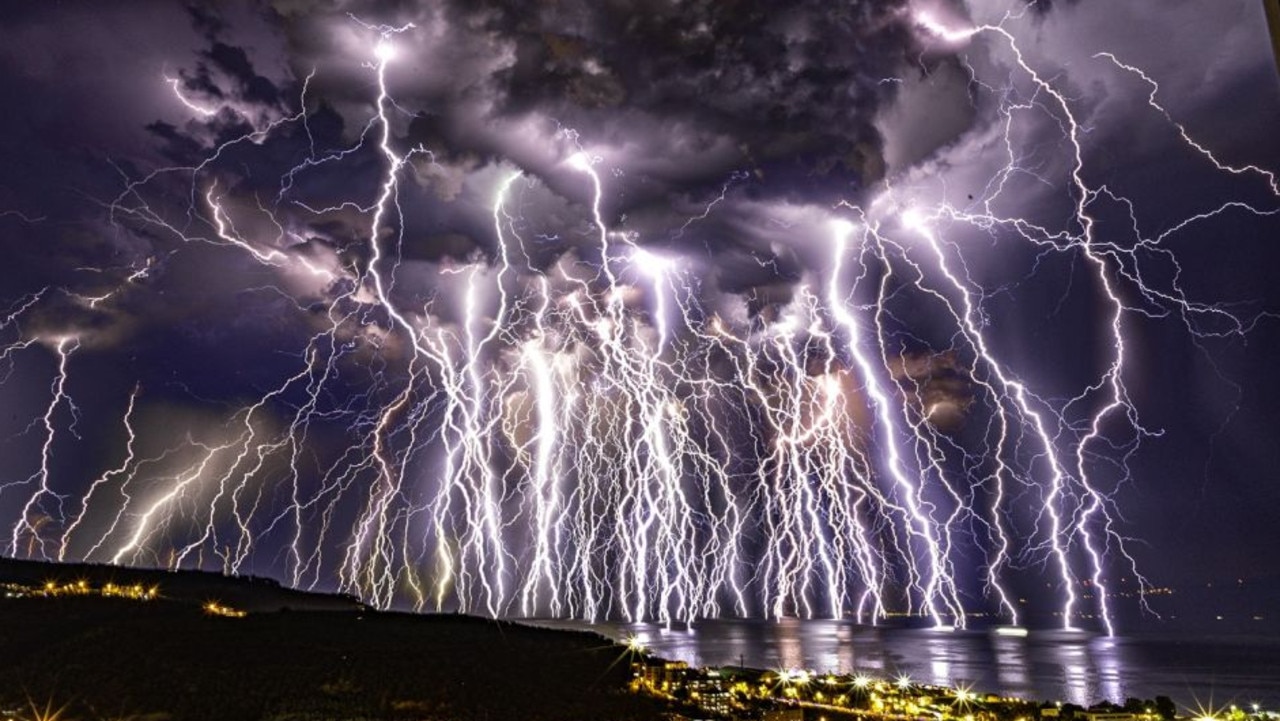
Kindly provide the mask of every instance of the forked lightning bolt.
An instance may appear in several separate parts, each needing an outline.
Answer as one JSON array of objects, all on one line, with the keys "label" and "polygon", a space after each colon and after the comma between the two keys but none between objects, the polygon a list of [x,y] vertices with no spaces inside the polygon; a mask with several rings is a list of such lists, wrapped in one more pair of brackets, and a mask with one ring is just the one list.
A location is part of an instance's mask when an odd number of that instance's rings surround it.
[{"label": "forked lightning bolt", "polygon": [[[82,340],[74,333],[51,335],[28,321],[57,299],[102,311],[143,290],[135,281],[159,270],[151,258],[93,298],[51,288],[16,300],[0,319],[0,384],[54,361],[44,412],[24,431],[42,439],[28,472],[0,480],[0,496],[14,516],[5,552],[12,556],[281,573],[294,587],[336,587],[381,607],[672,623],[726,615],[849,617],[872,624],[896,612],[922,616],[938,628],[964,627],[976,613],[992,612],[1017,625],[1027,612],[1009,585],[1011,573],[1048,573],[1067,629],[1092,616],[1114,633],[1113,591],[1117,566],[1144,586],[1111,495],[1140,439],[1158,433],[1142,425],[1126,384],[1130,369],[1126,324],[1136,315],[1181,317],[1193,338],[1247,333],[1259,320],[1189,296],[1177,279],[1150,269],[1151,257],[1178,264],[1165,240],[1222,214],[1276,215],[1279,210],[1238,201],[1191,215],[1155,238],[1139,236],[1135,204],[1090,179],[1085,134],[1071,98],[1027,60],[1005,24],[952,29],[921,13],[915,30],[952,44],[989,40],[1011,56],[1013,76],[1001,91],[975,78],[999,106],[1003,163],[979,199],[959,207],[907,183],[827,208],[779,203],[768,211],[824,261],[795,280],[790,297],[758,313],[735,312],[707,301],[696,260],[671,244],[746,201],[731,192],[751,177],[736,174],[699,213],[651,238],[612,222],[614,198],[590,139],[564,129],[546,140],[575,211],[573,239],[563,241],[523,199],[552,192],[536,175],[501,164],[489,168],[487,236],[466,260],[432,262],[432,291],[415,293],[423,262],[405,260],[419,170],[436,161],[424,147],[407,147],[392,67],[418,28],[351,22],[368,40],[369,115],[349,147],[318,151],[305,106],[212,148],[196,166],[158,169],[127,182],[106,213],[124,232],[144,230],[183,251],[199,243],[279,280],[253,291],[284,297],[311,326],[306,342],[285,351],[289,369],[239,405],[168,429],[153,420],[160,407],[140,386],[122,400],[124,445],[77,490],[50,461],[79,438],[73,399]],[[1080,262],[1105,313],[1099,324],[1110,351],[1093,379],[1064,399],[1037,390],[1033,372],[1000,355],[988,315],[993,295],[970,274],[972,231]],[[1032,109],[1053,119],[1069,152],[1058,187],[1073,209],[1062,227],[1048,228],[998,211],[1023,151],[1013,130]],[[270,144],[286,132],[306,135],[308,154],[282,173],[274,203],[246,200],[226,157]],[[1140,69],[1104,53],[1094,59],[1146,85],[1152,109],[1216,172],[1257,180],[1279,200],[1274,171],[1223,163],[1157,104],[1158,84]],[[310,174],[349,166],[378,168],[377,182],[333,203],[316,203],[302,190]],[[947,330],[939,347],[915,337],[898,312],[907,303],[928,307]],[[1109,238],[1094,219],[1099,202],[1128,208],[1136,237]],[[356,228],[342,252],[316,251],[307,239],[314,227]],[[186,98],[180,79],[163,78],[198,123],[220,123],[229,115]],[[945,371],[965,380],[967,396],[939,398],[936,377]],[[974,430],[954,434],[942,419],[950,407]]]}]

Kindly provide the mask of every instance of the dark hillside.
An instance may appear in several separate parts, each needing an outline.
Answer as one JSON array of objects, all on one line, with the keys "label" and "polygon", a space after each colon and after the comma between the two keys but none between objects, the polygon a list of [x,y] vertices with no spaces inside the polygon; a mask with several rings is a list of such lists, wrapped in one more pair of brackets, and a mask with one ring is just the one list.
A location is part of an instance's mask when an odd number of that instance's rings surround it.
[{"label": "dark hillside", "polygon": [[[0,598],[0,709],[71,704],[60,719],[171,719],[175,721],[281,719],[561,719],[656,719],[662,710],[652,700],[625,692],[630,675],[625,649],[593,634],[556,631],[453,615],[426,616],[355,611],[270,611],[234,618],[208,615],[198,603],[174,599],[167,584],[158,600],[138,601],[94,595]],[[259,584],[223,578],[222,584],[252,586],[235,593],[219,587],[222,600],[255,596]],[[118,570],[114,583],[124,583],[126,572]],[[277,586],[263,594],[273,599],[281,590]]]},{"label": "dark hillside", "polygon": [[286,588],[271,579],[248,576],[232,577],[201,571],[172,571],[89,564],[57,564],[0,558],[0,582],[13,582],[35,586],[51,581],[61,584],[83,580],[97,589],[106,584],[158,586],[162,597],[171,600],[200,604],[210,600],[216,600],[248,611],[303,610],[361,610],[363,605],[351,596],[307,592]]}]

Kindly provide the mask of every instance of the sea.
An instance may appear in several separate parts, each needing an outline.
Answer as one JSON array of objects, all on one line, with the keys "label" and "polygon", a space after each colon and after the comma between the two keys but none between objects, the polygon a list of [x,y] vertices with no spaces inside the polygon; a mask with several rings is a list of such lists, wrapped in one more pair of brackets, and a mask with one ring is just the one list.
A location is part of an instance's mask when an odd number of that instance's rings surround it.
[{"label": "sea", "polygon": [[1030,630],[1013,636],[1009,630],[949,630],[873,627],[848,621],[783,619],[778,621],[721,619],[700,621],[690,626],[556,621],[537,621],[537,625],[593,631],[622,642],[634,637],[656,656],[700,666],[743,666],[762,669],[803,669],[897,680],[904,675],[919,683],[969,687],[975,692],[1088,705],[1107,700],[1122,704],[1129,696],[1149,700],[1160,694],[1172,698],[1187,716],[1224,711],[1234,704],[1247,711],[1255,704],[1264,711],[1280,711],[1280,635],[1251,633],[1178,633],[1163,631],[1110,637],[1096,633],[1054,630]]}]

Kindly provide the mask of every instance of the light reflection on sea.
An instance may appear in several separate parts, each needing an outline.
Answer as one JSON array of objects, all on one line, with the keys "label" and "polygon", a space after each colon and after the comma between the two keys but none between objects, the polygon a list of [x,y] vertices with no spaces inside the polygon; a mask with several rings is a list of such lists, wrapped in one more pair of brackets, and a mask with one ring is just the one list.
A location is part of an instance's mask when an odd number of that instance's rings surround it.
[{"label": "light reflection on sea", "polygon": [[655,655],[701,666],[744,665],[757,668],[801,668],[893,678],[905,674],[917,681],[940,685],[969,684],[977,691],[1089,705],[1105,698],[1122,704],[1127,697],[1149,698],[1167,694],[1186,710],[1258,703],[1267,709],[1280,710],[1280,638],[1244,635],[1144,635],[1109,638],[1095,634],[1032,630],[1026,637],[996,635],[985,631],[944,632],[926,629],[876,628],[845,621],[785,619],[777,622],[748,620],[707,620],[692,626],[667,629],[655,624],[591,624],[561,621],[537,621],[538,625],[596,631],[619,641],[634,635]]}]

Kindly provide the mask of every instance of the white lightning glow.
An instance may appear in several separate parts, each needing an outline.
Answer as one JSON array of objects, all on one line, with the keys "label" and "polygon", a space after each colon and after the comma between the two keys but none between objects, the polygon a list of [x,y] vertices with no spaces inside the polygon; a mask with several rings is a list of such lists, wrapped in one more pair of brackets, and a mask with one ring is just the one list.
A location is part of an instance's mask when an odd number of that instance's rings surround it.
[{"label": "white lightning glow", "polygon": [[[9,555],[253,571],[256,563],[281,564],[294,587],[338,586],[376,606],[671,624],[719,615],[850,618],[874,624],[897,612],[919,616],[940,630],[963,629],[975,613],[993,611],[1016,627],[1024,618],[1010,575],[1046,572],[1063,628],[1074,628],[1091,616],[1112,633],[1115,564],[1144,588],[1111,494],[1140,438],[1148,438],[1125,382],[1132,373],[1130,323],[1138,313],[1183,318],[1192,336],[1242,335],[1257,321],[1220,304],[1190,300],[1177,277],[1148,270],[1147,252],[1179,267],[1166,239],[1222,214],[1280,212],[1238,201],[1185,217],[1154,238],[1117,239],[1101,231],[1096,203],[1135,206],[1089,178],[1086,128],[1071,96],[1023,56],[1014,34],[1003,25],[955,27],[921,11],[912,26],[928,38],[955,46],[989,41],[1012,58],[1010,85],[1031,90],[998,94],[997,152],[1009,156],[981,196],[961,209],[918,188],[886,185],[864,204],[766,208],[786,217],[788,251],[818,261],[788,280],[784,299],[707,303],[705,261],[619,221],[608,153],[589,154],[568,128],[546,141],[545,157],[558,159],[554,184],[496,161],[475,174],[463,192],[486,212],[470,254],[428,261],[412,255],[418,185],[437,167],[430,151],[404,142],[414,116],[397,103],[389,67],[407,51],[409,29],[353,21],[369,42],[357,52],[369,79],[366,113],[348,147],[319,153],[305,110],[219,145],[195,168],[162,168],[133,181],[108,208],[110,222],[233,259],[268,280],[249,290],[284,298],[310,324],[307,339],[276,361],[289,367],[197,429],[157,429],[139,421],[152,402],[136,388],[118,420],[127,443],[75,494],[62,489],[54,452],[78,433],[71,378],[87,340],[28,323],[60,293],[47,289],[20,299],[0,316],[0,383],[11,383],[16,364],[56,361],[41,412],[26,431],[42,440],[21,475],[0,488],[22,498],[6,549]],[[975,233],[1076,262],[1103,317],[1096,328],[1105,350],[1093,376],[1061,397],[1044,391],[1032,370],[1003,355],[991,309],[1000,289],[986,288],[973,271]],[[1060,131],[1066,169],[1056,181],[1069,206],[1059,228],[996,212],[1020,161],[1018,120],[1032,106]],[[252,153],[285,130],[307,138],[305,155],[260,199],[242,200],[244,181],[216,173],[231,152]],[[1157,105],[1158,83],[1106,52],[1095,60],[1146,84],[1149,104],[1216,172],[1259,181],[1278,196],[1275,174],[1259,166],[1225,164]],[[163,263],[151,257],[129,266],[105,292],[74,295],[77,308],[109,313]],[[369,182],[324,208],[297,198],[312,173],[350,167]],[[698,213],[667,231],[666,240],[692,234],[744,202],[729,193],[736,176]],[[563,193],[568,239],[553,242],[525,195]],[[308,223],[357,228],[328,256],[308,251]],[[153,186],[173,177],[190,184],[186,207],[170,213]],[[179,79],[166,78],[179,102],[202,119],[218,114],[184,97]],[[934,337],[910,324],[915,305],[928,311]],[[414,274],[433,273],[431,292],[418,292]],[[806,683],[805,672],[783,672],[784,683]],[[289,278],[306,277],[307,292],[293,292]]]}]

